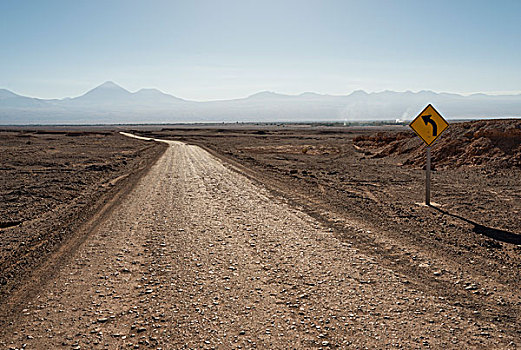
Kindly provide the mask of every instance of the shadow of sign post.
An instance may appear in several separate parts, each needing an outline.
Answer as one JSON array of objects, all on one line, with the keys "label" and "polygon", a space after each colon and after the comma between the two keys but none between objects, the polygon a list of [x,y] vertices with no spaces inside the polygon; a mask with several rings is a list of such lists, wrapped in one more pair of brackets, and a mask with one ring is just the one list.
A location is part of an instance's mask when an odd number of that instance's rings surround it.
[{"label": "shadow of sign post", "polygon": [[494,240],[510,244],[521,245],[521,235],[517,234],[507,231],[489,227],[482,225],[471,220],[455,214],[450,213],[446,211],[436,207],[431,207],[433,208],[441,213],[458,219],[473,225],[473,232],[485,236]]}]

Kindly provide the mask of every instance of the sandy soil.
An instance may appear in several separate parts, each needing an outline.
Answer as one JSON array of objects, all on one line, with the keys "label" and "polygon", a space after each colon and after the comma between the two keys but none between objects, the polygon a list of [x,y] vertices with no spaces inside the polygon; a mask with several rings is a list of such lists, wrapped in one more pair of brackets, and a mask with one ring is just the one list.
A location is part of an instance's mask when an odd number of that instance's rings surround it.
[{"label": "sandy soil", "polygon": [[[516,245],[483,236],[462,210],[453,215],[448,196],[437,193],[443,211],[413,205],[419,199],[421,171],[400,168],[389,170],[389,161],[368,159],[345,140],[352,134],[327,135],[329,144],[319,137],[292,130],[290,135],[259,139],[235,133],[227,138],[212,130],[209,137],[191,135],[192,139],[228,158],[226,163],[198,147],[174,143],[129,195],[98,224],[68,262],[2,331],[0,345],[9,348],[91,348],[338,348],[387,347],[478,348],[517,348],[520,333],[518,275],[508,269],[518,262]],[[436,177],[436,181],[453,180],[458,172]],[[515,190],[502,192],[502,196],[517,195]],[[325,185],[328,178],[343,178]],[[517,229],[514,219],[507,229]],[[487,220],[486,214],[473,220]],[[479,173],[469,173],[478,180]],[[341,174],[336,166],[347,170]]]},{"label": "sandy soil", "polygon": [[473,166],[441,166],[433,175],[433,201],[442,205],[434,209],[416,205],[424,199],[424,176],[421,163],[417,166],[404,165],[410,154],[374,158],[374,150],[357,148],[352,139],[361,135],[373,135],[377,132],[409,132],[406,127],[359,128],[257,127],[253,129],[248,127],[213,129],[183,128],[159,130],[149,134],[199,144],[227,162],[233,164],[251,179],[266,186],[275,194],[284,197],[316,219],[334,229],[337,239],[349,242],[378,259],[380,263],[402,274],[427,290],[435,291],[465,312],[516,334],[520,333],[520,308],[521,222],[518,218],[521,207],[520,193],[521,173],[517,167]]},{"label": "sandy soil", "polygon": [[[0,295],[2,314],[11,312],[3,304],[24,280],[32,278],[31,273],[64,244],[80,243],[83,238],[78,229],[116,197],[129,189],[143,171],[159,157],[166,147],[157,144],[129,139],[111,131],[85,127],[68,130],[52,129],[7,129],[0,131],[0,227]],[[33,276],[46,279],[50,276]],[[4,323],[3,317],[0,324]]]}]

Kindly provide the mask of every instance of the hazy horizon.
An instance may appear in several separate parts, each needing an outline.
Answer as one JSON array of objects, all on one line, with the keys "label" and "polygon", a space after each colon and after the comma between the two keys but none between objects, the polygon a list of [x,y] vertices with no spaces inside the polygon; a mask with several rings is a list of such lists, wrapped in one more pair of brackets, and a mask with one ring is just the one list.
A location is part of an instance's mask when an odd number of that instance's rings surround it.
[{"label": "hazy horizon", "polygon": [[307,94],[313,94],[334,97],[348,96],[354,93],[362,91],[368,94],[379,94],[388,92],[397,93],[406,93],[410,92],[416,94],[423,92],[432,92],[438,94],[452,94],[464,96],[466,97],[478,94],[484,94],[490,96],[512,96],[521,95],[521,91],[506,91],[482,93],[483,92],[475,92],[463,93],[447,91],[419,90],[415,91],[411,90],[398,91],[394,90],[368,91],[361,89],[350,91],[343,94],[329,94],[316,91],[306,91],[299,93],[291,94],[268,90],[258,91],[248,95],[227,99],[219,99],[197,100],[186,99],[178,95],[163,91],[156,87],[144,87],[133,90],[128,89],[117,82],[109,80],[107,80],[96,85],[83,92],[78,95],[69,95],[58,97],[48,98],[37,96],[24,95],[12,90],[4,88],[0,86],[0,89],[4,89],[21,96],[45,100],[62,100],[79,98],[93,90],[106,84],[114,84],[134,94],[144,90],[157,90],[163,93],[189,101],[198,102],[215,102],[249,98],[258,94],[267,93],[271,93],[278,95],[296,97]]},{"label": "hazy horizon", "polygon": [[367,91],[363,89],[358,89],[339,94],[333,94],[323,93],[319,91],[305,91],[297,93],[283,93],[278,91],[266,90],[257,91],[247,95],[230,98],[225,98],[219,99],[211,98],[204,100],[197,100],[184,98],[174,93],[164,91],[156,87],[150,86],[138,88],[134,90],[129,89],[115,81],[109,80],[97,84],[77,95],[68,95],[56,97],[46,97],[26,95],[0,86],[0,89],[8,90],[18,95],[37,99],[48,100],[57,100],[72,99],[80,97],[86,94],[92,90],[107,83],[112,83],[132,93],[136,93],[142,90],[157,90],[163,93],[189,101],[200,102],[216,102],[248,98],[260,93],[264,93],[266,92],[275,94],[295,97],[306,94],[314,94],[334,97],[347,96],[356,92],[362,91],[368,94],[376,94],[388,92],[406,93],[409,92],[414,93],[429,92],[433,92],[437,94],[454,94],[464,96],[469,96],[479,94],[484,94],[490,96],[506,96],[521,95],[521,91],[493,91],[484,93],[482,92],[465,92],[467,93],[448,91],[418,90],[404,90],[400,91],[387,89],[374,91]]},{"label": "hazy horizon", "polygon": [[165,93],[190,101],[215,101],[243,98],[265,90],[292,96],[310,92],[328,95],[347,95],[359,89],[367,92],[396,91],[432,91],[468,95],[476,93],[508,95],[521,93],[521,47],[519,43],[521,32],[517,17],[521,11],[521,3],[504,1],[495,3],[484,1],[439,1],[434,3],[405,1],[323,1],[156,1],[144,3],[136,1],[87,2],[35,1],[28,6],[22,2],[0,2],[0,31],[2,54],[0,58],[0,86],[21,95],[46,99],[78,97],[109,79],[133,92],[143,88],[156,88]]},{"label": "hazy horizon", "polygon": [[447,119],[463,119],[521,117],[521,94],[509,95],[493,95],[479,94],[466,96],[423,90],[419,92],[397,92],[388,90],[377,93],[368,93],[361,90],[345,95],[324,95],[313,93],[294,95],[279,94],[266,91],[257,93],[244,98],[201,102],[183,99],[162,92],[156,89],[140,89],[132,92],[113,82],[108,81],[79,96],[61,99],[37,99],[15,94],[7,90],[0,89],[0,124],[69,123],[89,124],[94,123],[159,123],[182,122],[229,122],[233,121],[252,122],[323,121],[412,120],[427,103],[433,103]]}]

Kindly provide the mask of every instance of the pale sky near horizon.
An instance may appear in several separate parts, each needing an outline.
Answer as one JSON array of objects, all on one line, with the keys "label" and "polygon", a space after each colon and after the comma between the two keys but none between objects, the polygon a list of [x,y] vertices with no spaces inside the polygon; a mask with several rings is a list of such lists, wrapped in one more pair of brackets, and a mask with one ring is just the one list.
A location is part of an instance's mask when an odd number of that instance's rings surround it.
[{"label": "pale sky near horizon", "polygon": [[153,87],[182,98],[196,100],[212,100],[244,97],[263,90],[294,94],[310,91],[327,94],[345,95],[359,89],[370,92],[386,90],[405,91],[431,90],[439,92],[472,93],[521,93],[521,1],[332,1],[237,0],[231,1],[128,1],[20,1],[0,0],[0,86],[22,95],[45,98],[76,97],[109,79],[131,91]]}]

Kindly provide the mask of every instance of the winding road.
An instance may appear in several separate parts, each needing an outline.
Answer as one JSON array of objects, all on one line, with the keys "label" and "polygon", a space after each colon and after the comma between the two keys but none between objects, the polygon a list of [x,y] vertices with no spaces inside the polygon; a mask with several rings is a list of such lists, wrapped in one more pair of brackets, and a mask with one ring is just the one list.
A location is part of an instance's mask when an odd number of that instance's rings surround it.
[{"label": "winding road", "polygon": [[108,349],[253,348],[266,349],[430,347],[445,348],[507,346],[512,339],[482,337],[483,326],[492,334],[497,331],[494,324],[478,325],[460,314],[458,307],[436,294],[418,290],[403,276],[383,265],[374,257],[334,237],[331,230],[229,167],[199,147],[166,140],[170,147],[133,190],[91,234],[70,260],[0,336],[0,347],[35,349]]}]

